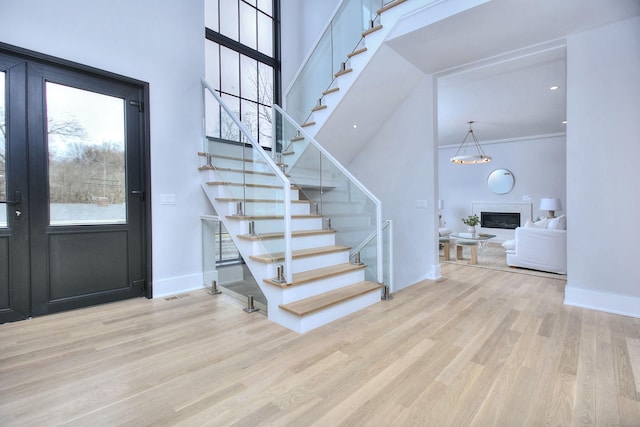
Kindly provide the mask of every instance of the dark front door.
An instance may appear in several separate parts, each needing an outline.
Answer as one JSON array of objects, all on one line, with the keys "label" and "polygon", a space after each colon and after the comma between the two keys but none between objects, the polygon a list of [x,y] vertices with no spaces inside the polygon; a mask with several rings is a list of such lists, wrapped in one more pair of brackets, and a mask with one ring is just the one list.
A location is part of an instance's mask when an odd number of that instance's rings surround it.
[{"label": "dark front door", "polygon": [[0,164],[0,244],[0,321],[8,321],[143,295],[146,283],[147,235],[145,192],[146,169],[144,150],[145,117],[143,111],[144,86],[66,67],[9,57],[0,57],[0,84],[3,88],[0,121],[2,132]]}]

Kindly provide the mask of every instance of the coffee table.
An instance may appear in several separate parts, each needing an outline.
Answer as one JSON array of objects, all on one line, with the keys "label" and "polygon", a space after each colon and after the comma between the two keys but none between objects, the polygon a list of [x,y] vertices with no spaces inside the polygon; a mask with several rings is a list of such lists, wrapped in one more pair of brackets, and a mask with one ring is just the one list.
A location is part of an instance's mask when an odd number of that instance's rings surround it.
[{"label": "coffee table", "polygon": [[483,251],[488,241],[497,236],[495,235],[480,233],[453,233],[448,237],[456,239],[456,260],[463,260],[463,250],[464,246],[470,247],[471,255],[469,264],[478,264],[478,247],[479,245]]}]

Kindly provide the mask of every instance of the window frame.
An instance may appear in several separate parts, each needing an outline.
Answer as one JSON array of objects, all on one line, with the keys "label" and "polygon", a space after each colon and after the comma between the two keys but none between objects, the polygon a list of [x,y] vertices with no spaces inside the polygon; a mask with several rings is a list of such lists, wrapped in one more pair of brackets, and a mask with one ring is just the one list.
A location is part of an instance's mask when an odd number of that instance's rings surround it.
[{"label": "window frame", "polygon": [[[242,55],[258,62],[258,67],[263,64],[271,68],[273,72],[273,94],[272,103],[281,105],[282,94],[280,48],[280,0],[272,0],[272,8],[273,36],[272,45],[273,57],[265,54],[225,35],[219,32],[205,26],[205,42],[211,42],[235,52],[240,55],[239,65],[242,61]],[[218,72],[218,81],[213,83],[221,96],[225,95],[238,98],[239,102],[246,101],[256,104],[258,108],[267,104],[261,103],[259,99],[254,100],[243,97],[242,89],[239,87],[239,95],[233,94],[222,90],[222,72]],[[237,0],[239,8],[240,3],[244,3],[256,9],[257,13],[267,14],[259,9],[257,5],[260,2],[255,2],[256,6],[245,0]],[[218,1],[218,11],[217,16],[219,29],[220,13],[220,4]],[[238,29],[240,26],[240,16],[239,13],[237,18]],[[262,147],[270,152],[273,147]],[[241,77],[239,74],[239,82]]]}]

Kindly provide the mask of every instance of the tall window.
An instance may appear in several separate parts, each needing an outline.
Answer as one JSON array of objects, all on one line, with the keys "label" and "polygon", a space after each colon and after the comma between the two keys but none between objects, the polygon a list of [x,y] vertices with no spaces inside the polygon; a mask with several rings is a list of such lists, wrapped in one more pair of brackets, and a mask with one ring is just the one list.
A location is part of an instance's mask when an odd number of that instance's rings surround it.
[{"label": "tall window", "polygon": [[211,86],[217,90],[224,101],[238,116],[243,123],[261,145],[266,148],[270,148],[272,144],[272,123],[271,104],[280,102],[279,22],[279,0],[205,0],[206,52],[205,50],[206,72],[205,78]]}]

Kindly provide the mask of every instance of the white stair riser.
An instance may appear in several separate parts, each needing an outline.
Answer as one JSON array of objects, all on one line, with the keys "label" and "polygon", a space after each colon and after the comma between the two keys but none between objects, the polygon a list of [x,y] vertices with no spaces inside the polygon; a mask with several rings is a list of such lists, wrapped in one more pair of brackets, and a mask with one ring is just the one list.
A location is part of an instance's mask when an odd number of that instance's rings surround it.
[{"label": "white stair riser", "polygon": [[[275,219],[273,220],[254,220],[256,234],[262,234],[280,232],[284,231],[284,219]],[[291,225],[292,231],[300,231],[317,230],[322,228],[322,218],[291,218]],[[241,220],[241,234],[249,234],[249,226],[250,220]]]},{"label": "white stair riser", "polygon": [[293,273],[298,273],[304,271],[321,268],[328,267],[333,265],[345,263],[349,262],[349,255],[348,250],[334,253],[319,255],[308,257],[293,259]]},{"label": "white stair riser", "polygon": [[[284,200],[283,189],[273,188],[248,187],[244,190],[241,186],[206,184],[218,189],[216,197],[225,198],[237,198],[277,200]],[[290,189],[290,195],[292,200],[298,200],[299,196],[298,190],[294,189]]]},{"label": "white stair riser", "polygon": [[326,234],[314,235],[310,236],[298,237],[292,239],[292,250],[308,249],[311,248],[323,246],[329,246],[335,244],[335,233],[330,233]]},{"label": "white stair riser", "polygon": [[280,185],[282,181],[274,175],[254,174],[249,173],[244,175],[242,172],[230,171],[220,171],[206,170],[207,181],[212,182],[220,182],[218,181],[226,182],[271,185]]},{"label": "white stair riser", "polygon": [[278,308],[277,310],[269,309],[269,319],[302,334],[333,321],[380,302],[381,290],[375,290],[370,292],[340,303],[301,317],[297,316]]},{"label": "white stair riser", "polygon": [[[335,244],[335,234],[330,233],[328,234],[323,234],[292,238],[292,250],[308,249],[323,246],[330,246]],[[274,239],[266,239],[262,242],[258,240],[249,241],[242,239],[241,240],[252,246],[251,252],[248,254],[262,254],[269,253],[284,252],[284,239],[278,238]]]},{"label": "white stair riser", "polygon": [[[245,170],[247,171],[271,173],[275,174],[274,170],[267,164],[262,162],[254,161],[243,161],[240,159],[235,159],[213,158],[212,161],[212,165],[218,168],[223,169]],[[218,173],[229,173],[229,171],[221,171]]]},{"label": "white stair riser", "polygon": [[287,287],[282,289],[283,295],[282,300],[284,304],[310,297],[357,283],[365,280],[365,273],[364,269],[360,269],[354,271],[318,280],[300,285]]},{"label": "white stair riser", "polygon": [[[284,215],[284,204],[280,202],[276,203],[258,202],[246,202],[243,207],[245,215]],[[309,214],[309,209],[310,205],[307,203],[292,203],[291,208],[291,215],[304,215]],[[236,214],[237,202],[223,202],[228,206],[224,208],[226,216]]]},{"label": "white stair riser", "polygon": [[[292,273],[297,273],[310,270],[332,266],[338,264],[343,264],[349,262],[349,254],[347,250],[334,253],[317,255],[293,259],[293,269]],[[278,261],[270,263],[264,263],[266,266],[266,278],[272,278],[277,276],[277,266],[283,264],[283,261],[278,260]]]}]

